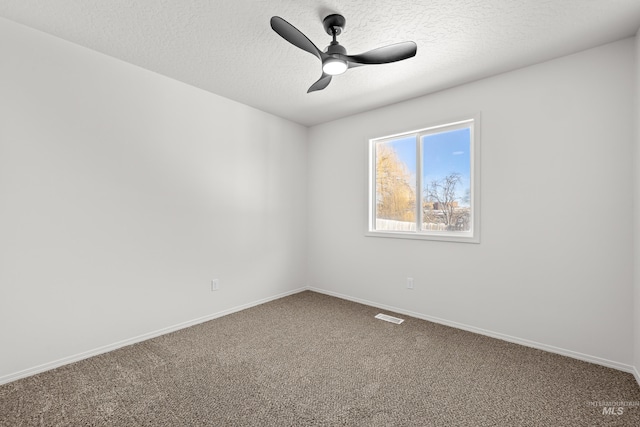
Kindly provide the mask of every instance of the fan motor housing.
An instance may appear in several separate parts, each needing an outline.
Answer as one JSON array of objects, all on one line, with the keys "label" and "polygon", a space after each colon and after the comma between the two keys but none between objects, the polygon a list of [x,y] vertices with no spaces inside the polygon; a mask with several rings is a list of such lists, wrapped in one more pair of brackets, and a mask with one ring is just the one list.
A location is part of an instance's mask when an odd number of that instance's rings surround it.
[{"label": "fan motor housing", "polygon": [[331,44],[326,48],[325,52],[328,54],[339,54],[346,55],[346,49],[341,45],[337,42],[331,42]]},{"label": "fan motor housing", "polygon": [[330,36],[336,35],[340,35],[344,28],[346,23],[345,19],[342,15],[338,14],[332,14],[327,16],[323,20],[323,25],[327,34],[332,35]]}]

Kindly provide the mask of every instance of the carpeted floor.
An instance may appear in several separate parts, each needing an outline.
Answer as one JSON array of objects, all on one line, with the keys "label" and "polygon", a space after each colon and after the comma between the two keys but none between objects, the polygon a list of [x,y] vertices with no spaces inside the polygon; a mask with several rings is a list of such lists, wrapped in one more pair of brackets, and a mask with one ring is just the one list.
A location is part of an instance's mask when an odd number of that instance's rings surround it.
[{"label": "carpeted floor", "polygon": [[311,292],[304,292],[8,384],[0,386],[0,426],[101,426],[484,426],[640,426],[640,406],[611,407],[605,403],[626,402],[627,406],[640,404],[640,388],[630,374],[401,315],[406,320],[400,326],[373,318],[382,310]]}]

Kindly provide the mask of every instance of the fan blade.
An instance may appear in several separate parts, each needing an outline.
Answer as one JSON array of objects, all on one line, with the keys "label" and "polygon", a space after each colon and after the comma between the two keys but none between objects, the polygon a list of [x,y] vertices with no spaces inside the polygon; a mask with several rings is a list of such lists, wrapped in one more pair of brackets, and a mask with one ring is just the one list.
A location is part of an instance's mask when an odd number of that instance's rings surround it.
[{"label": "fan blade", "polygon": [[321,51],[300,31],[281,17],[275,16],[271,18],[270,23],[273,30],[286,40],[295,46],[308,52],[321,59]]},{"label": "fan blade", "polygon": [[331,82],[332,76],[323,72],[323,73],[319,80],[314,83],[308,90],[307,93],[309,93],[315,91],[321,90],[327,87],[330,82]]},{"label": "fan blade", "polygon": [[417,51],[417,46],[415,42],[407,41],[382,47],[357,55],[346,55],[343,57],[351,63],[364,64],[381,64],[394,62],[410,58],[416,55]]}]

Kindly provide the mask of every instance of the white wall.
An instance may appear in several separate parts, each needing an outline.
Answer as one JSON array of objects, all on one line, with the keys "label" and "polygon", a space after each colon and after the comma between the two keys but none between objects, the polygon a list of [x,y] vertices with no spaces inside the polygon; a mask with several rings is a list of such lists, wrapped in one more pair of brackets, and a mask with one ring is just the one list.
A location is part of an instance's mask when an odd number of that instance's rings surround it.
[{"label": "white wall", "polygon": [[[0,19],[0,294],[0,383],[47,364],[164,328],[298,289],[306,281],[306,128],[100,54]],[[221,290],[212,293],[209,288],[212,278],[220,278]]]},{"label": "white wall", "polygon": [[640,385],[640,29],[636,35],[635,42],[636,51],[635,52],[636,61],[635,74],[635,116],[636,129],[633,160],[634,168],[634,243],[633,259],[634,271],[634,319],[633,323],[634,361],[636,379]]},{"label": "white wall", "polygon": [[[546,348],[629,370],[633,362],[632,327],[632,146],[634,135],[634,39],[628,39],[598,48],[311,128],[309,134],[309,284],[318,289],[468,326],[474,329],[541,344]],[[418,128],[476,111],[481,113],[482,162],[481,244],[468,244],[365,237],[366,217],[367,139]],[[407,276],[415,278],[415,290],[404,289]]]}]

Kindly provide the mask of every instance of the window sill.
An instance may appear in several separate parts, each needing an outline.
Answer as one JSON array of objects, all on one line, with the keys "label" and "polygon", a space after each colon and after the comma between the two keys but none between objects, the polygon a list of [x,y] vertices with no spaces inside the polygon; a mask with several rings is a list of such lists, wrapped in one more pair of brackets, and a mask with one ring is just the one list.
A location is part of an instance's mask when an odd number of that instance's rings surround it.
[{"label": "window sill", "polygon": [[379,231],[367,231],[364,236],[369,237],[396,238],[401,239],[422,240],[441,241],[463,243],[472,243],[479,244],[480,240],[478,235],[473,236],[468,233],[459,233],[451,232],[443,233],[431,232],[427,233],[405,232],[401,232],[395,231],[391,232]]}]

